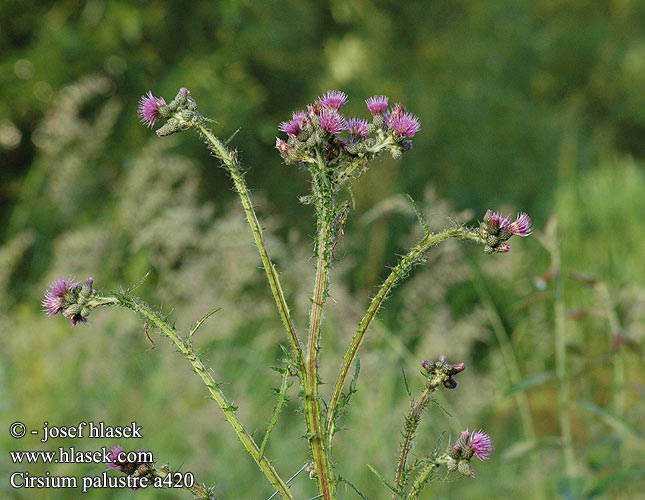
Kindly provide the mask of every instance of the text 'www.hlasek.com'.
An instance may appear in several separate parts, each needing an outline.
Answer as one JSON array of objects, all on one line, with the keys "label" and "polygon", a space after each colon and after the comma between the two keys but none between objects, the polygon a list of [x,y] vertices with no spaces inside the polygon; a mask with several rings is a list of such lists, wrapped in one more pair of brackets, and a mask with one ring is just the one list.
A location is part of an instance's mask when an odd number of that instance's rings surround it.
[{"label": "text 'www.hlasek.com'", "polygon": [[[9,430],[10,435],[17,440],[27,436],[33,436],[38,440],[34,444],[40,449],[26,449],[9,451],[10,459],[15,468],[8,477],[10,486],[15,489],[48,488],[78,489],[83,493],[99,488],[129,488],[134,490],[149,488],[194,488],[194,478],[191,472],[173,472],[166,466],[157,466],[152,452],[140,449],[126,450],[116,442],[142,438],[142,427],[133,422],[125,426],[111,426],[101,422],[92,422],[82,421],[72,426],[53,425],[45,421],[41,427],[30,429],[24,422],[15,422],[10,425]],[[57,446],[55,442],[64,439],[85,440],[89,439],[114,440],[114,444],[108,447],[104,446],[88,450],[75,446]],[[66,475],[58,464],[88,464],[88,474],[80,476]],[[93,470],[95,464],[103,464],[102,469]],[[50,464],[55,472],[46,469]],[[44,444],[49,449],[41,449]]]}]

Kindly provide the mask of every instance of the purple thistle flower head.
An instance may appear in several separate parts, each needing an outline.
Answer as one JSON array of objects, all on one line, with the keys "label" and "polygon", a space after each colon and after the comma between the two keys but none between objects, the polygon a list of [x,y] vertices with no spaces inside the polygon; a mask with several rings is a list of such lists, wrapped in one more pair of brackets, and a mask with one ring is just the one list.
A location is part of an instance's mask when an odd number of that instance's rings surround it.
[{"label": "purple thistle flower head", "polygon": [[400,105],[396,105],[393,109],[389,116],[388,123],[390,127],[399,139],[412,138],[421,128],[421,123],[418,117],[411,113],[405,111]]},{"label": "purple thistle flower head", "polygon": [[487,210],[484,220],[487,220],[490,226],[493,231],[500,229],[503,229],[509,226],[510,222],[508,218],[504,217],[498,212],[492,212],[491,210]]},{"label": "purple thistle flower head", "polygon": [[370,134],[367,129],[367,121],[356,117],[349,119],[346,123],[345,129],[355,138],[362,138],[366,137]]},{"label": "purple thistle flower head", "polygon": [[508,226],[508,230],[514,235],[525,237],[532,234],[532,225],[530,217],[526,213],[522,212],[523,213],[519,213],[515,221]]},{"label": "purple thistle flower head", "polygon": [[319,120],[319,124],[321,128],[330,134],[334,135],[345,129],[345,120],[343,116],[336,111],[332,110],[324,109],[323,110],[320,115]]},{"label": "purple thistle flower head", "polygon": [[108,468],[109,470],[117,468],[120,472],[124,472],[123,463],[119,461],[119,455],[125,451],[120,445],[116,445],[111,448],[110,454],[107,457],[111,460],[108,464]]},{"label": "purple thistle flower head", "polygon": [[162,98],[155,98],[150,90],[146,95],[142,96],[139,102],[138,113],[140,117],[140,121],[150,128],[152,128],[157,119],[161,118],[160,111],[162,107],[166,106],[166,101]]},{"label": "purple thistle flower head", "polygon": [[45,293],[45,298],[40,302],[49,316],[54,316],[60,312],[61,312],[65,304],[64,297],[72,292],[80,283],[75,282],[70,279],[59,279],[51,283],[50,290]]},{"label": "purple thistle flower head", "polygon": [[279,130],[291,136],[296,136],[301,133],[308,121],[307,114],[305,111],[297,111],[292,114],[292,120],[287,122],[283,122],[278,126]]},{"label": "purple thistle flower head", "polygon": [[491,437],[480,429],[480,430],[472,433],[468,445],[470,449],[479,460],[483,461],[488,459],[494,450],[494,446]]},{"label": "purple thistle flower head", "polygon": [[318,101],[323,109],[338,111],[347,101],[347,95],[340,91],[328,91],[327,93],[318,99]]},{"label": "purple thistle flower head", "polygon": [[379,115],[383,113],[387,109],[389,100],[388,96],[380,95],[375,95],[365,100],[368,109],[373,116]]}]

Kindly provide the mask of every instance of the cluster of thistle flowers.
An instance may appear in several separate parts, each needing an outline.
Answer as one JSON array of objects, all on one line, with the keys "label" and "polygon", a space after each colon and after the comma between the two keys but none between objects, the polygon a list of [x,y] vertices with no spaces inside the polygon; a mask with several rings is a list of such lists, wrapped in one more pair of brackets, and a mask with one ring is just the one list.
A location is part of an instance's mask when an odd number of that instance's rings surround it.
[{"label": "cluster of thistle flowers", "polygon": [[491,437],[486,433],[481,430],[470,433],[467,429],[461,432],[460,436],[454,444],[447,449],[445,460],[448,470],[452,472],[457,471],[464,476],[469,477],[474,477],[474,472],[470,464],[471,459],[475,457],[482,461],[487,460],[494,449],[493,443]]},{"label": "cluster of thistle flowers", "polygon": [[59,279],[50,284],[50,290],[46,292],[42,304],[46,313],[50,316],[54,316],[61,312],[64,317],[71,319],[74,326],[78,323],[86,323],[92,308],[95,307],[93,300],[95,296],[93,289],[93,280],[90,276],[81,284],[70,279]]},{"label": "cluster of thistle flowers", "polygon": [[140,99],[139,103],[138,112],[141,122],[150,128],[154,127],[155,122],[162,119],[166,120],[165,124],[156,131],[156,134],[161,137],[170,135],[190,128],[198,121],[203,120],[197,111],[197,106],[189,91],[185,88],[181,88],[175,98],[168,105],[162,97],[158,98],[153,95],[150,91]]},{"label": "cluster of thistle flowers", "polygon": [[[154,478],[154,464],[142,462],[133,462],[127,461],[127,455],[122,447],[118,445],[114,445],[111,449],[109,456],[110,461],[108,464],[108,470],[115,469],[129,476],[138,477],[145,477],[151,482]],[[132,490],[137,490],[137,487],[131,487]],[[138,450],[137,455],[143,450]]]},{"label": "cluster of thistle flowers", "polygon": [[523,237],[529,236],[532,232],[531,221],[530,217],[525,213],[518,214],[516,220],[511,223],[509,218],[505,218],[499,213],[488,210],[485,215],[479,229],[480,234],[484,242],[484,251],[487,253],[499,252],[497,253],[505,253],[510,251],[510,245],[505,242],[515,235]]},{"label": "cluster of thistle flowers", "polygon": [[[372,116],[372,122],[356,117],[347,119],[339,111],[347,102],[346,94],[339,91],[329,91],[304,110],[294,112],[290,121],[282,122],[278,128],[288,136],[287,142],[277,137],[275,147],[287,164],[297,164],[316,163],[317,153],[321,146],[328,161],[342,162],[345,156],[352,158],[372,158],[384,150],[388,151],[393,157],[398,158],[405,151],[412,148],[411,138],[421,129],[420,119],[408,112],[399,103],[388,109],[388,97],[381,95],[370,97],[365,102]],[[347,133],[344,137],[338,134]]]},{"label": "cluster of thistle flowers", "polygon": [[430,385],[435,387],[441,384],[448,389],[455,389],[458,384],[452,377],[465,369],[465,364],[463,363],[452,364],[447,362],[446,356],[440,355],[437,362],[432,362],[425,360],[421,363],[426,372]]}]

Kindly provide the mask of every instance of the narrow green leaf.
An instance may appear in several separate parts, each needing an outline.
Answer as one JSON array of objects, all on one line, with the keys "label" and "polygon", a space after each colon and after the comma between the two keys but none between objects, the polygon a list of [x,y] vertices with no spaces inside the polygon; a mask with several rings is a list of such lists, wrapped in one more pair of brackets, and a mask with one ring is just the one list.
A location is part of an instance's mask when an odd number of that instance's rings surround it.
[{"label": "narrow green leaf", "polygon": [[187,339],[189,342],[193,335],[209,317],[220,310],[222,309],[220,308],[215,308],[208,312],[199,319],[190,331]]},{"label": "narrow green leaf", "polygon": [[397,498],[401,498],[400,493],[395,489],[393,485],[392,485],[386,480],[383,477],[380,473],[369,464],[367,464],[367,466],[374,475],[380,480],[382,484],[390,490]]},{"label": "narrow green leaf", "polygon": [[418,208],[416,203],[412,197],[407,193],[406,196],[412,207],[416,215],[418,220],[422,226],[424,230],[425,236],[430,236],[430,230],[426,220],[423,215]]}]

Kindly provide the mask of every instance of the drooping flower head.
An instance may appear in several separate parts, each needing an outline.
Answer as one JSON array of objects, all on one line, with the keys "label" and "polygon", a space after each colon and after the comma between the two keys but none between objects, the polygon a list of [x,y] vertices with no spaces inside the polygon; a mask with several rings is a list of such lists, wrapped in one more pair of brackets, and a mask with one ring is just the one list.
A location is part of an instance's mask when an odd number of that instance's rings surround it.
[{"label": "drooping flower head", "polygon": [[373,116],[380,115],[387,109],[389,100],[388,96],[379,95],[375,95],[365,100],[368,109]]},{"label": "drooping flower head", "polygon": [[93,289],[93,280],[90,276],[82,283],[75,282],[70,279],[59,279],[50,284],[50,288],[45,294],[44,298],[41,303],[46,313],[50,316],[54,316],[60,312],[64,317],[71,319],[73,325],[80,323],[86,323],[91,310],[99,305],[104,304]]},{"label": "drooping flower head", "polygon": [[70,279],[58,279],[50,284],[50,290],[45,293],[45,296],[41,303],[44,309],[49,316],[54,316],[63,310],[65,303],[65,297],[71,294],[80,283],[75,282]]},{"label": "drooping flower head", "polygon": [[160,109],[166,106],[166,101],[162,98],[156,98],[150,90],[146,95],[142,96],[139,102],[138,113],[141,122],[150,128],[153,127],[157,119],[161,118]]},{"label": "drooping flower head", "polygon": [[347,101],[347,95],[340,91],[328,91],[327,93],[318,99],[318,101],[323,109],[338,111]]},{"label": "drooping flower head", "polygon": [[516,220],[511,223],[509,218],[505,217],[497,212],[488,209],[480,226],[480,233],[485,243],[484,252],[489,253],[495,252],[502,253],[510,252],[510,245],[504,243],[514,235],[525,237],[532,233],[531,220],[529,216],[523,212],[518,214]]},{"label": "drooping flower head", "polygon": [[367,125],[368,125],[366,120],[355,117],[347,120],[345,128],[354,138],[362,138],[366,137],[370,134],[367,129]]},{"label": "drooping flower head", "polygon": [[323,109],[319,117],[319,123],[320,127],[328,133],[333,135],[338,133],[345,129],[345,120],[343,116],[336,111],[329,109]]}]

